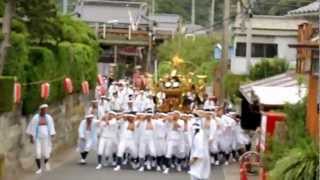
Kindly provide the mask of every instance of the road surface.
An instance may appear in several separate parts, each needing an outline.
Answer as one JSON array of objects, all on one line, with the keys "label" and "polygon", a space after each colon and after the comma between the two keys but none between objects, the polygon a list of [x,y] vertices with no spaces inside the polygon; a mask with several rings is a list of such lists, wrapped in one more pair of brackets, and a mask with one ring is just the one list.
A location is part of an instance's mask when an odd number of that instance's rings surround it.
[{"label": "road surface", "polygon": [[[74,151],[71,157],[65,158],[61,158],[52,162],[53,169],[49,172],[44,172],[40,175],[29,175],[27,179],[25,175],[23,179],[32,180],[109,180],[156,180],[185,180],[190,179],[188,174],[184,172],[172,172],[167,175],[162,174],[161,172],[151,171],[139,172],[136,170],[127,169],[123,169],[117,172],[114,172],[111,167],[107,167],[100,170],[99,171],[95,169],[96,165],[96,161],[95,156],[92,152],[90,156],[89,156],[87,165],[83,166],[77,164],[78,158]],[[227,166],[216,166],[212,168],[210,180],[239,180],[239,168],[238,163]]]}]

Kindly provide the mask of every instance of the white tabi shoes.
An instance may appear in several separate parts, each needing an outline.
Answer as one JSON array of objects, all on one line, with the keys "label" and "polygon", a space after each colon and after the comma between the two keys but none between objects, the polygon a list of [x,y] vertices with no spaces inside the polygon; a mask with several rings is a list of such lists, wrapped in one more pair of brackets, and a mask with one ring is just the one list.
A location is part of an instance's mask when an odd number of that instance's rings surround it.
[{"label": "white tabi shoes", "polygon": [[117,166],[112,170],[116,171],[120,171],[121,169],[121,167],[119,165]]},{"label": "white tabi shoes", "polygon": [[41,174],[42,173],[42,169],[38,169],[35,173],[36,174]]},{"label": "white tabi shoes", "polygon": [[100,165],[99,163],[96,168],[96,170],[100,170],[102,167],[101,163]]}]

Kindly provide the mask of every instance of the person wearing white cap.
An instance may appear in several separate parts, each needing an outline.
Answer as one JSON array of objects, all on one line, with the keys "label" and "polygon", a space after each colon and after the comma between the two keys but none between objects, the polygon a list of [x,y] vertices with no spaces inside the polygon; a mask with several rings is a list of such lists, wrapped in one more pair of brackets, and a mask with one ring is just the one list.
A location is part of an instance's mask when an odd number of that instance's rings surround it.
[{"label": "person wearing white cap", "polygon": [[36,164],[38,169],[35,174],[39,174],[42,173],[41,164],[41,159],[43,156],[45,166],[48,171],[50,170],[50,166],[48,162],[49,160],[52,148],[52,139],[55,134],[56,134],[53,117],[47,113],[48,104],[44,104],[39,107],[39,113],[33,116],[27,128],[26,132],[30,137],[30,139],[31,143],[35,145],[36,157]]},{"label": "person wearing white cap", "polygon": [[[146,114],[143,121],[139,122],[140,137],[139,140],[139,155],[138,153],[140,160],[140,167],[139,171],[144,171],[144,166],[146,158],[147,153],[148,151],[152,161],[155,161],[156,153],[155,140],[154,142],[155,134],[155,123],[152,119],[152,114]],[[149,160],[147,162],[147,169],[150,170],[151,168],[151,164]]]},{"label": "person wearing white cap", "polygon": [[134,103],[137,109],[137,113],[138,112],[142,113],[145,112],[146,108],[145,109],[146,102],[146,98],[143,91],[140,91],[138,95],[136,96],[135,101]]},{"label": "person wearing white cap", "polygon": [[179,112],[174,112],[172,113],[171,114],[170,123],[168,132],[167,141],[167,146],[166,159],[165,164],[166,162],[166,168],[163,173],[168,174],[169,173],[170,163],[172,167],[173,165],[172,158],[174,156],[178,158],[177,167],[177,171],[181,171],[181,163],[185,154],[185,150],[184,137],[184,121],[180,119],[180,115]]},{"label": "person wearing white cap", "polygon": [[166,118],[166,114],[162,113],[161,113],[157,115],[155,121],[155,142],[157,154],[157,171],[161,171],[161,168],[165,169],[164,162],[165,162],[166,148],[166,140],[168,129],[168,123]]},{"label": "person wearing white cap", "polygon": [[222,133],[219,139],[219,146],[223,152],[223,153],[225,160],[225,165],[229,165],[229,162],[230,154],[232,150],[232,146],[234,135],[233,128],[235,123],[233,119],[226,115],[222,115],[221,117],[220,124],[221,122]]},{"label": "person wearing white cap", "polygon": [[215,102],[215,97],[213,96],[211,96],[205,100],[203,107],[204,110],[208,111],[212,111],[214,110],[216,105]]},{"label": "person wearing white cap", "polygon": [[85,119],[81,121],[79,127],[78,131],[79,135],[79,149],[81,157],[80,162],[80,164],[86,164],[86,159],[88,154],[91,150],[92,149],[96,149],[97,143],[97,137],[98,123],[99,121],[95,119],[95,116],[91,114],[89,114],[85,116]]},{"label": "person wearing white cap", "polygon": [[114,171],[119,171],[121,168],[122,159],[124,155],[124,153],[128,151],[130,155],[131,159],[131,164],[133,168],[136,168],[138,153],[136,141],[136,129],[135,117],[134,115],[128,114],[125,119],[125,120],[121,122],[120,131],[120,139],[118,147],[117,156],[117,165],[114,169]]},{"label": "person wearing white cap", "polygon": [[109,112],[111,110],[110,103],[109,99],[105,96],[101,96],[100,101],[99,99],[98,107],[100,115],[100,119],[104,114],[105,112]]},{"label": "person wearing white cap", "polygon": [[149,95],[149,97],[148,95],[146,99],[145,97],[144,112],[153,113],[155,110],[155,104],[153,100],[153,96],[151,95]]},{"label": "person wearing white cap", "polygon": [[129,113],[136,113],[137,111],[137,107],[135,103],[134,102],[134,98],[132,94],[128,95],[128,101],[125,103],[124,108],[124,112]]},{"label": "person wearing white cap", "polygon": [[104,155],[107,164],[108,161],[109,163],[109,158],[111,158],[114,152],[115,153],[117,148],[113,148],[117,146],[117,135],[118,125],[117,121],[114,117],[114,113],[106,113],[101,119],[100,123],[99,124],[99,134],[98,153],[98,158],[97,156],[98,162],[98,166],[95,168],[98,170],[102,168],[102,158]]},{"label": "person wearing white cap", "polygon": [[205,138],[204,136],[205,136],[201,127],[199,123],[194,123],[192,126],[192,131],[191,150],[190,159],[189,163],[190,167],[189,173],[191,177],[191,180],[204,180],[209,179],[210,173],[210,157],[208,147],[208,143]]}]

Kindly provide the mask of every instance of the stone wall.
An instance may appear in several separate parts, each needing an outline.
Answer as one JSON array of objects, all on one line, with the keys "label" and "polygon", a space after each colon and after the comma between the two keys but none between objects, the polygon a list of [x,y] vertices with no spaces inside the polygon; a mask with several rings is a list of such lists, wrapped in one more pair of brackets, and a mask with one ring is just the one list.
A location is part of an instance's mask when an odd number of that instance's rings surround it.
[{"label": "stone wall", "polygon": [[[0,146],[0,155],[3,154],[5,158],[5,179],[10,180],[15,180],[21,170],[31,170],[35,169],[34,156],[34,146],[29,141],[29,137],[25,133],[27,125],[33,115],[25,116],[21,116],[21,111],[18,107],[14,112],[0,114],[0,137],[1,141]],[[53,154],[76,145],[77,141],[77,132],[78,126],[84,115],[86,106],[89,98],[79,95],[70,95],[61,102],[59,103],[49,105],[49,113],[53,116],[57,133],[53,140]]]}]

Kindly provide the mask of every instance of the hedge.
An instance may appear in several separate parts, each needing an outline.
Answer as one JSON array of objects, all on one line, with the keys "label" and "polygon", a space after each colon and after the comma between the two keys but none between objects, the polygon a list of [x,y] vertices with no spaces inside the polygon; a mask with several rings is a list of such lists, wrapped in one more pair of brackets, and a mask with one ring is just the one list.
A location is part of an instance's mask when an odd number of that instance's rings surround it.
[{"label": "hedge", "polygon": [[[69,77],[72,79],[75,90],[79,92],[81,88],[81,82],[85,80],[89,81],[91,88],[96,84],[97,66],[97,62],[100,52],[99,44],[92,31],[85,23],[73,20],[69,17],[61,17],[63,21],[62,22],[63,33],[64,37],[61,42],[57,43],[38,44],[34,44],[27,31],[24,24],[18,21],[13,21],[13,31],[11,35],[11,41],[12,45],[9,49],[4,69],[3,75],[10,76],[16,76],[19,82],[26,85],[23,88],[23,105],[22,103],[23,114],[29,114],[34,112],[42,102],[50,103],[58,101],[64,98],[66,94],[63,89],[63,77]],[[49,99],[45,101],[40,98],[40,83],[37,84],[27,85],[37,81],[49,81],[50,85],[50,94]],[[68,29],[74,33],[72,37],[68,39]],[[51,82],[50,81],[57,78],[60,78],[56,81]],[[2,92],[0,99],[2,99]]]},{"label": "hedge", "polygon": [[14,87],[15,77],[9,76],[0,76],[0,92],[1,96],[0,101],[0,112],[7,112],[12,110],[13,104],[13,93]]}]

